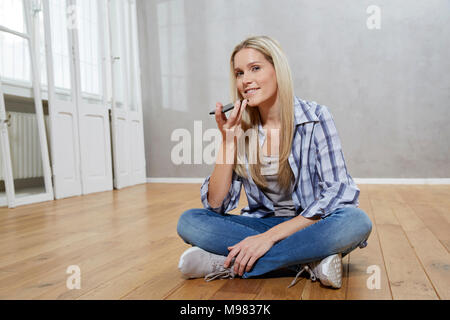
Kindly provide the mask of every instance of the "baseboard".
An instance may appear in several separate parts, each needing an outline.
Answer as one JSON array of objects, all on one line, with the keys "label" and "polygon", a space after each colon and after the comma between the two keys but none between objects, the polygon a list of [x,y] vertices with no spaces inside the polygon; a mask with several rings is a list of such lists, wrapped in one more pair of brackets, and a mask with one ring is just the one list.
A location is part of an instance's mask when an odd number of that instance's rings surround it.
[{"label": "baseboard", "polygon": [[[445,185],[450,184],[450,178],[410,178],[412,179],[404,178],[354,178],[355,184],[415,184],[436,185],[443,184]],[[187,183],[200,184],[204,182],[205,178],[185,178],[169,177],[165,178],[161,177],[162,178],[147,178],[147,183]]]}]

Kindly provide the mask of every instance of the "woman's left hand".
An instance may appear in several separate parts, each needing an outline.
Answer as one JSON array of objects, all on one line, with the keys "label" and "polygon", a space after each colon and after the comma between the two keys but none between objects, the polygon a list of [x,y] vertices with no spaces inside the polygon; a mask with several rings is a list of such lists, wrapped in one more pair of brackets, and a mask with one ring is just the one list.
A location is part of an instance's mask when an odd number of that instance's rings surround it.
[{"label": "woman's left hand", "polygon": [[252,268],[255,262],[267,252],[274,244],[274,243],[266,234],[262,233],[254,236],[250,236],[246,238],[238,243],[228,248],[230,251],[224,263],[224,267],[227,268],[230,264],[233,258],[236,257],[234,264],[234,273],[242,276],[244,272],[249,272]]}]

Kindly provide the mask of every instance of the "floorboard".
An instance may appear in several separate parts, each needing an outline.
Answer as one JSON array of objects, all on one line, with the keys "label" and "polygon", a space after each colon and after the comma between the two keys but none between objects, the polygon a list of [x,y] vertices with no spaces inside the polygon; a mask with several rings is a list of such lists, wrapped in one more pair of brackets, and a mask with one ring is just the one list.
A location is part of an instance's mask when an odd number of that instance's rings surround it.
[{"label": "floorboard", "polygon": [[[310,280],[308,276],[301,276],[295,286],[287,288],[295,274],[282,272],[255,279],[231,279],[206,282],[202,279],[183,279],[177,267],[179,257],[189,246],[180,239],[176,232],[178,217],[186,209],[202,207],[198,184],[174,184],[150,183],[122,189],[23,206],[14,209],[0,208],[0,299],[213,299],[259,299],[316,300],[347,299],[351,300],[370,299],[450,299],[450,293],[450,185],[360,185],[360,208],[366,212],[373,222],[373,228],[366,248],[354,250],[343,259],[344,275],[342,289],[331,289]],[[67,268],[72,265],[80,266],[81,289],[68,290],[67,285]],[[238,207],[230,213],[237,213],[248,204],[243,191]]]}]

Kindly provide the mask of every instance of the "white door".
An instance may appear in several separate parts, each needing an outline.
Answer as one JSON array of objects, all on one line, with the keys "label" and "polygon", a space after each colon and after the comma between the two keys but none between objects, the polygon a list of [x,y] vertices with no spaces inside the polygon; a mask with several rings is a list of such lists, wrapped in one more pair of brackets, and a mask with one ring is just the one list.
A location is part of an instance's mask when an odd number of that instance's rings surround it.
[{"label": "white door", "polygon": [[110,40],[113,87],[112,94],[112,124],[114,167],[114,186],[118,189],[128,186],[146,182],[144,145],[140,82],[140,76],[137,35],[136,8],[135,1],[108,0],[109,16],[109,32]]},{"label": "white door", "polygon": [[112,108],[111,112],[112,120],[112,130],[114,174],[114,187],[118,189],[128,186],[132,184],[131,173],[131,159],[129,149],[129,118],[128,113],[127,88],[128,78],[127,72],[125,40],[126,32],[124,29],[126,25],[123,19],[125,5],[127,1],[116,0],[112,0],[108,2],[109,31],[111,64],[112,86],[111,101],[112,99]]},{"label": "white door", "polygon": [[74,86],[75,81],[74,60],[72,45],[72,30],[71,19],[67,19],[66,16],[70,9],[66,0],[44,0],[44,26],[45,32],[48,82],[48,93],[49,107],[53,178],[56,199],[58,199],[82,194],[80,163],[78,116]]},{"label": "white door", "polygon": [[103,18],[99,11],[103,1],[82,0],[75,0],[78,26],[73,31],[75,64],[76,86],[76,93],[78,109],[82,188],[83,194],[109,190],[113,190],[110,128],[109,111],[105,97],[104,74],[104,34],[100,32]]},{"label": "white door", "polygon": [[146,170],[145,153],[144,140],[143,117],[142,105],[141,86],[141,76],[139,58],[137,19],[136,2],[135,0],[128,1],[130,5],[129,18],[129,26],[130,34],[127,38],[130,44],[126,47],[130,49],[129,59],[130,87],[130,110],[129,114],[130,118],[130,137],[132,177],[133,184],[137,184],[146,183]]},{"label": "white door", "polygon": [[[14,9],[21,8],[16,12],[12,10],[8,20],[2,20],[0,26],[2,57],[6,56],[10,58],[6,61],[0,61],[3,66],[0,70],[0,120],[1,152],[0,156],[2,160],[1,171],[5,186],[7,203],[10,208],[22,205],[53,199],[53,191],[44,117],[40,85],[40,78],[36,55],[36,38],[32,24],[31,0],[25,0],[20,2],[16,1]],[[19,78],[31,83],[32,89],[33,110],[26,110],[26,112],[16,112],[18,120],[12,124],[6,116],[6,109],[5,98],[2,88],[2,78],[9,79]],[[23,188],[18,187],[27,178],[39,179],[37,184],[31,187],[25,183]],[[13,65],[17,63],[23,68],[19,71],[4,66],[8,64]],[[23,49],[21,55],[15,56],[16,51],[13,49],[18,46]],[[14,24],[16,28],[11,29],[9,24]],[[23,105],[27,105],[29,101],[24,101]],[[9,139],[12,132],[14,139]]]}]

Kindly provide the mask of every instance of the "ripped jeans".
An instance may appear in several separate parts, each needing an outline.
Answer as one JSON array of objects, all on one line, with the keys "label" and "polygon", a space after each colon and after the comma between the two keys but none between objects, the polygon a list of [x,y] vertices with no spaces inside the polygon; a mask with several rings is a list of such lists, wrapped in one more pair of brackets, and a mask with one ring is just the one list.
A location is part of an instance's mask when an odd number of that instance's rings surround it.
[{"label": "ripped jeans", "polygon": [[[243,274],[242,278],[255,277],[277,269],[284,268],[296,269],[298,265],[320,260],[333,254],[341,253],[343,257],[358,247],[362,248],[367,245],[367,241],[372,229],[372,222],[364,211],[355,207],[345,207],[336,210],[326,217],[278,242],[264,255],[257,260],[250,271]],[[227,247],[234,245],[247,237],[265,232],[276,225],[293,218],[272,216],[260,218],[228,214],[220,214],[208,209],[189,209],[180,216],[177,227],[178,234],[186,243],[199,247],[211,253],[227,256],[229,252]]]}]

